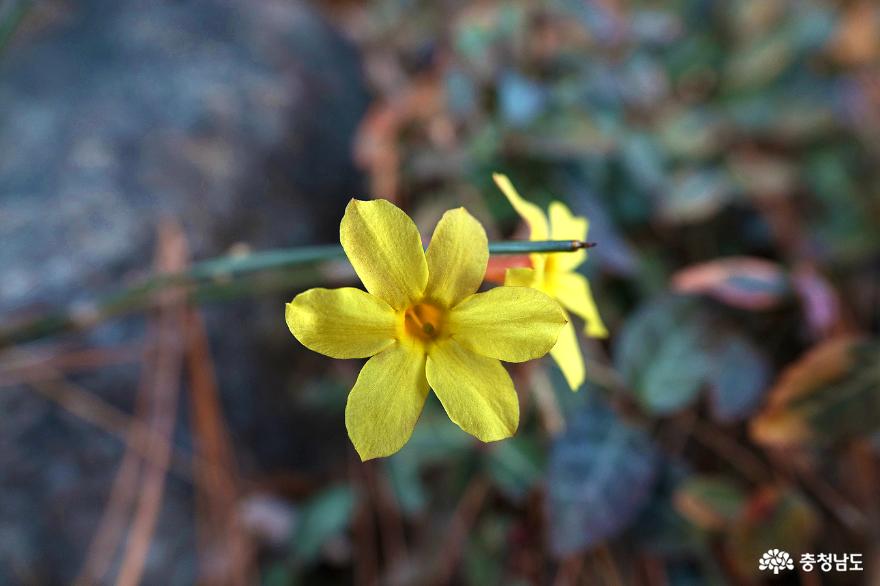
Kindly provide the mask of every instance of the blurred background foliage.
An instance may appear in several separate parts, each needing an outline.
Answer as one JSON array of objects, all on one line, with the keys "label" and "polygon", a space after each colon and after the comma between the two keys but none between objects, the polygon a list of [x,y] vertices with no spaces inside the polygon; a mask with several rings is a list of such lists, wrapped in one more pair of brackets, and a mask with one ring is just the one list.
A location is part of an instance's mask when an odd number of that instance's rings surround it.
[{"label": "blurred background foliage", "polygon": [[[761,584],[758,559],[770,547],[793,553],[862,552],[865,572],[820,575],[825,584],[880,584],[880,84],[880,8],[870,0],[565,0],[527,1],[328,0],[317,5],[358,51],[372,97],[353,138],[353,158],[365,177],[364,196],[388,198],[408,210],[425,233],[445,209],[464,204],[484,222],[492,240],[526,237],[513,211],[491,183],[492,171],[506,172],[526,198],[544,205],[557,198],[590,220],[590,240],[598,243],[584,267],[611,335],[608,340],[580,339],[587,358],[587,384],[573,395],[550,359],[510,367],[521,395],[522,419],[517,437],[493,445],[479,445],[449,422],[436,399],[430,399],[410,443],[392,458],[363,465],[345,443],[342,413],[356,368],[287,348],[274,357],[286,375],[276,386],[303,429],[288,436],[233,435],[233,442],[275,442],[272,454],[291,445],[315,455],[272,467],[262,458],[245,465],[274,471],[275,483],[253,482],[236,508],[250,539],[250,575],[271,586],[294,584]],[[306,277],[311,282],[351,282],[351,273],[332,265]],[[772,583],[814,584],[813,577],[794,571]],[[487,278],[499,278],[507,261],[495,258]],[[314,237],[333,241],[331,228]]]},{"label": "blurred background foliage", "polygon": [[[880,15],[875,3],[859,1],[667,1],[427,2],[392,0],[365,5],[335,4],[337,17],[364,52],[367,76],[376,95],[357,136],[357,160],[369,173],[372,193],[395,198],[428,217],[459,203],[477,207],[497,235],[523,235],[515,217],[488,179],[493,170],[508,173],[526,197],[543,204],[560,198],[591,221],[590,239],[599,243],[585,267],[612,335],[608,343],[582,340],[588,353],[588,384],[576,395],[567,394],[554,367],[546,363],[516,370],[527,414],[517,439],[491,448],[480,468],[491,484],[493,498],[475,523],[459,577],[463,583],[551,583],[555,558],[557,583],[719,584],[760,580],[756,561],[765,550],[865,552],[875,569],[871,576],[825,576],[829,583],[874,583],[877,574],[877,455],[880,426],[880,356],[876,338],[880,321],[880,175],[876,166],[880,125]],[[454,476],[467,460],[451,446],[430,461]],[[492,553],[478,554],[482,533],[497,525],[507,527]],[[417,442],[387,464],[393,472],[408,456],[418,461]],[[397,474],[391,475],[404,503],[409,490]],[[528,568],[517,565],[519,556],[538,557]],[[529,554],[517,551],[524,531]]]}]

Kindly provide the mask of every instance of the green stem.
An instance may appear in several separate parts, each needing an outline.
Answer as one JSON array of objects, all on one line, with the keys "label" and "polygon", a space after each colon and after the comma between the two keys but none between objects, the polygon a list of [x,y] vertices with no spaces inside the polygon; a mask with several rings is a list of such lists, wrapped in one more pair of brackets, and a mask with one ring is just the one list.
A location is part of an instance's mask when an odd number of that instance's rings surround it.
[{"label": "green stem", "polygon": [[[197,279],[208,279],[238,275],[258,271],[269,270],[344,258],[345,254],[340,245],[323,245],[276,250],[272,250],[238,256],[227,256],[196,263],[186,274],[172,277],[186,280]],[[584,248],[590,248],[595,244],[572,240],[551,240],[547,241],[511,241],[493,242],[489,244],[490,255],[522,255],[532,253],[546,253],[571,252]]]},{"label": "green stem", "polygon": [[[89,327],[106,320],[150,307],[157,293],[169,287],[188,287],[191,298],[195,301],[241,297],[256,290],[265,291],[281,285],[292,287],[307,285],[307,281],[289,273],[290,268],[304,268],[312,281],[316,276],[311,268],[320,263],[344,258],[343,247],[336,245],[325,245],[265,251],[243,255],[232,255],[194,263],[188,271],[178,274],[153,276],[142,282],[99,300],[86,311],[63,310],[35,318],[11,327],[0,328],[0,348],[47,337],[64,331]],[[494,255],[523,255],[531,253],[564,253],[594,246],[590,243],[568,240],[564,241],[507,241],[489,243],[489,252]],[[276,277],[267,284],[263,279],[258,287],[243,287],[236,277],[264,271]]]}]

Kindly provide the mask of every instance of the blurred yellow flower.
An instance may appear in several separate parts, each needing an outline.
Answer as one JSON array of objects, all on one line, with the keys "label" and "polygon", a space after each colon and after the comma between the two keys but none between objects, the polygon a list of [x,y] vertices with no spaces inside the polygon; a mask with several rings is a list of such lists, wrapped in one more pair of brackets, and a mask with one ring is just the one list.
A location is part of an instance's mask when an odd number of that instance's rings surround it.
[{"label": "blurred yellow flower", "polygon": [[386,200],[366,201],[351,200],[340,225],[340,239],[346,254],[366,288],[312,289],[298,295],[286,308],[286,321],[293,335],[309,349],[336,358],[368,358],[348,398],[345,415],[349,436],[362,460],[394,454],[407,442],[420,415],[430,386],[453,422],[485,443],[512,436],[518,427],[519,403],[512,381],[499,361],[520,362],[540,357],[553,347],[566,319],[558,303],[539,291],[518,287],[498,287],[483,293],[475,293],[483,280],[488,258],[488,242],[482,227],[463,207],[444,213],[425,252],[416,226],[404,212]]},{"label": "blurred yellow flower", "polygon": [[[513,286],[530,287],[540,290],[557,299],[567,309],[585,320],[585,333],[592,337],[607,337],[608,332],[599,314],[586,278],[574,270],[586,260],[586,249],[570,253],[530,254],[532,268],[512,268],[507,270],[505,284]],[[495,173],[493,179],[517,212],[530,227],[530,240],[586,240],[589,224],[586,218],[573,215],[567,206],[556,200],[549,205],[549,217],[536,205],[527,201],[520,196],[507,176]],[[584,383],[585,367],[574,327],[569,319],[550,353],[559,366],[572,390],[576,390]]]}]

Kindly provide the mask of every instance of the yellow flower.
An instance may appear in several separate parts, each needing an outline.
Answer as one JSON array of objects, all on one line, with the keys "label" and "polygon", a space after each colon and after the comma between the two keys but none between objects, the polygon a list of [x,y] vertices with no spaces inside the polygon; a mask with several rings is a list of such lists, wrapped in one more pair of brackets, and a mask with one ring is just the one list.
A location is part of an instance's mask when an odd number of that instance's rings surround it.
[{"label": "yellow flower", "polygon": [[566,320],[557,302],[541,292],[518,287],[498,287],[483,293],[475,293],[483,280],[488,258],[488,242],[482,226],[463,208],[448,211],[441,218],[425,253],[417,227],[405,213],[386,200],[349,202],[340,227],[340,240],[347,256],[366,288],[312,289],[300,294],[286,306],[286,321],[293,335],[309,349],[336,358],[369,358],[348,397],[345,415],[347,431],[362,460],[394,454],[407,442],[420,415],[430,386],[454,423],[484,442],[499,440],[515,434],[519,418],[518,398],[511,379],[500,361],[521,362],[539,357],[549,352]]},{"label": "yellow flower", "polygon": [[[571,253],[531,254],[532,268],[512,268],[507,270],[505,284],[538,289],[557,299],[567,309],[585,320],[585,333],[592,337],[607,337],[608,332],[599,314],[586,278],[574,270],[586,260],[586,250],[582,249]],[[517,212],[530,227],[530,240],[586,240],[589,224],[586,218],[573,215],[567,206],[556,200],[549,205],[549,217],[538,206],[523,199],[518,193],[507,176],[495,173],[493,179]],[[569,319],[550,353],[559,366],[572,390],[576,390],[583,384],[585,376],[584,363],[573,324]]]}]

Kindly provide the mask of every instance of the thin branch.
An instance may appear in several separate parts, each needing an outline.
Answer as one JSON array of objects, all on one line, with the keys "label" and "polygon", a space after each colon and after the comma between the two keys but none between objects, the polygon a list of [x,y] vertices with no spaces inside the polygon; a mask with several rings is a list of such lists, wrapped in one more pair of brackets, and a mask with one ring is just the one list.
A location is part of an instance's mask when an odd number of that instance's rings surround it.
[{"label": "thin branch", "polygon": [[695,419],[692,427],[693,437],[699,442],[727,460],[745,476],[757,484],[762,484],[774,477],[773,471],[759,458],[746,448],[712,427]]},{"label": "thin branch", "polygon": [[824,477],[794,460],[788,460],[779,464],[790,466],[803,485],[811,491],[815,498],[824,504],[838,521],[849,530],[857,534],[866,534],[872,526],[869,517],[857,507],[851,503],[842,495]]},{"label": "thin branch", "polygon": [[378,564],[375,535],[375,530],[370,503],[370,497],[365,476],[364,467],[354,455],[354,451],[350,449],[348,463],[349,482],[356,488],[357,498],[357,504],[354,519],[354,536],[355,542],[353,554],[354,562],[354,586],[373,586],[378,583]]},{"label": "thin branch", "polygon": [[[119,544],[136,498],[143,467],[139,450],[143,422],[148,412],[152,382],[153,368],[147,368],[148,354],[153,348],[149,347],[142,360],[140,378],[135,404],[135,412],[126,436],[126,450],[113,482],[110,494],[97,528],[92,538],[84,564],[74,584],[78,586],[101,583],[110,568],[114,553]],[[148,339],[152,339],[151,332],[148,332]]]},{"label": "thin branch", "polygon": [[[28,342],[66,331],[89,328],[108,319],[153,307],[160,292],[170,289],[184,289],[193,297],[215,294],[219,291],[240,286],[236,278],[259,272],[283,272],[292,268],[312,266],[327,261],[345,258],[341,245],[327,245],[264,251],[243,255],[230,255],[193,264],[189,270],[156,275],[86,306],[61,310],[0,329],[0,349],[20,343]],[[573,240],[556,241],[510,241],[490,243],[489,250],[492,255],[515,255],[531,253],[564,253],[592,247],[596,244]]]},{"label": "thin branch", "polygon": [[121,346],[87,348],[61,352],[54,350],[21,348],[13,348],[6,352],[0,362],[0,386],[10,386],[39,378],[54,378],[57,373],[68,373],[94,369],[111,365],[138,363],[142,357],[143,349],[141,343]]},{"label": "thin branch", "polygon": [[640,557],[641,565],[643,570],[646,586],[667,586],[669,582],[667,576],[666,565],[662,559],[647,554]]},{"label": "thin branch", "polygon": [[613,556],[607,544],[603,543],[596,549],[595,553],[597,560],[602,566],[607,577],[607,582],[612,586],[623,586],[623,581],[620,574]]},{"label": "thin branch", "polygon": [[231,438],[226,427],[207,334],[203,319],[197,310],[191,308],[188,312],[187,360],[190,377],[191,417],[197,452],[203,457],[195,462],[195,479],[198,516],[197,523],[201,560],[200,583],[207,585],[245,585],[253,582],[252,554],[253,547],[242,527],[238,511],[240,496],[238,479]]},{"label": "thin branch", "polygon": [[566,558],[559,564],[555,578],[553,582],[553,586],[576,586],[579,582],[584,563],[583,555],[577,554]]},{"label": "thin branch", "polygon": [[544,368],[535,368],[530,371],[531,379],[531,385],[543,427],[550,437],[555,437],[564,431],[566,424],[551,381]]},{"label": "thin branch", "polygon": [[370,491],[375,508],[382,547],[387,563],[387,573],[391,573],[405,561],[408,555],[405,534],[404,522],[389,480],[382,470],[378,469],[376,463],[372,462],[364,465],[364,473],[367,486]]},{"label": "thin branch", "polygon": [[[170,275],[166,278],[169,282],[224,278],[261,271],[287,268],[345,258],[345,252],[340,245],[321,245],[259,252],[242,255],[232,255],[209,260],[194,264],[188,272],[177,275]],[[565,253],[593,247],[597,244],[575,240],[549,240],[545,241],[505,241],[488,243],[490,255],[516,255],[532,253]]]},{"label": "thin branch", "polygon": [[[149,462],[158,462],[156,447],[165,448],[161,445],[167,442],[169,449],[174,449],[170,438],[159,436],[140,421],[131,418],[128,414],[104,401],[94,394],[63,378],[59,374],[52,380],[38,379],[34,381],[26,381],[29,389],[35,391],[75,416],[115,436],[124,442],[129,442],[140,457]],[[185,480],[191,479],[192,460],[199,456],[175,453],[171,465],[172,471]]]},{"label": "thin branch", "polygon": [[[150,417],[153,430],[161,437],[171,437],[175,423],[183,360],[180,326],[186,321],[185,299],[172,290],[162,298],[158,318],[153,380]],[[164,494],[166,476],[171,458],[170,444],[166,442],[157,446],[158,461],[149,464],[144,473],[142,488],[116,582],[118,586],[135,586],[141,583],[150,546],[158,519]],[[178,226],[167,223],[161,225],[157,262],[159,272],[172,272],[181,270],[186,261],[186,248],[184,236]]]},{"label": "thin branch", "polygon": [[441,550],[442,560],[436,585],[443,586],[450,583],[455,573],[465,543],[485,500],[489,493],[491,486],[487,478],[478,475],[468,485],[453,515],[448,533]]}]

